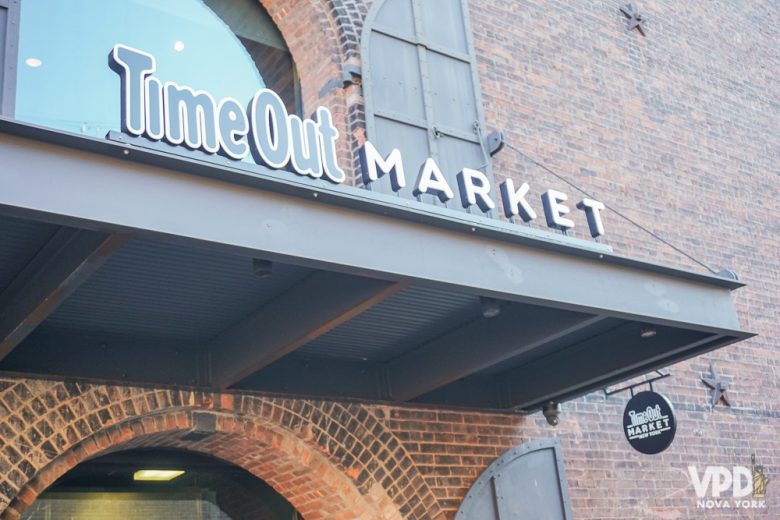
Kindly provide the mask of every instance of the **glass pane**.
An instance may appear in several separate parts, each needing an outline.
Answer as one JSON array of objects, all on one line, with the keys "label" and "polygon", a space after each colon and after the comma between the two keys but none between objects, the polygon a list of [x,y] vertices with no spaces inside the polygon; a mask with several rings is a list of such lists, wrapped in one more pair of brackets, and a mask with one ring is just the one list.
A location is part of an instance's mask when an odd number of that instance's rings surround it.
[{"label": "glass pane", "polygon": [[229,2],[222,0],[204,0],[211,10],[219,16],[236,36],[251,56],[267,87],[277,92],[285,102],[288,112],[301,114],[302,110],[294,64],[284,39],[271,18],[261,6],[259,0],[233,0]]},{"label": "glass pane", "polygon": [[[231,27],[247,2],[237,2],[220,17],[201,0],[114,0],[110,1],[78,0],[24,0],[21,10],[18,81],[15,111],[17,119],[41,125],[103,138],[108,130],[120,130],[120,77],[109,68],[107,56],[115,44],[120,43],[152,54],[156,59],[155,78],[210,92],[217,100],[231,96],[245,105],[261,87],[280,87],[279,93],[289,107],[296,107],[294,68],[288,51],[272,45],[276,34],[263,39],[250,33],[233,34]],[[257,2],[253,2],[254,16],[269,18]],[[272,30],[278,32],[269,19]]]}]

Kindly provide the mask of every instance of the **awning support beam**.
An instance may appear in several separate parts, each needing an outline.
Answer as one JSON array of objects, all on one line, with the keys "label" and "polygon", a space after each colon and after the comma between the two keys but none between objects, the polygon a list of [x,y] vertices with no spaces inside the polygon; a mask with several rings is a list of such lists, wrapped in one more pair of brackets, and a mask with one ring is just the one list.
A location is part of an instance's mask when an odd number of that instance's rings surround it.
[{"label": "awning support beam", "polygon": [[[669,350],[667,335],[660,331],[656,337],[644,341],[640,349],[635,345],[631,348],[620,340],[622,332],[636,328],[642,324],[630,323],[572,347],[564,349],[503,375],[509,390],[511,408],[531,410],[550,400],[566,400],[595,389],[614,383],[614,378],[618,376],[624,379],[640,374],[661,363],[667,358],[674,359],[674,355],[689,352],[693,355],[700,353],[699,349],[709,350],[708,346],[714,348],[720,344],[722,336],[687,330],[677,330],[674,342],[680,346]],[[597,361],[600,366],[598,377],[580,368]],[[603,350],[602,345],[612,345],[608,352]],[[594,352],[600,352],[598,359],[594,359]]]},{"label": "awning support beam", "polygon": [[4,358],[11,352],[71,294],[115,252],[128,240],[125,236],[61,227],[0,296],[0,359]]},{"label": "awning support beam", "polygon": [[211,357],[211,385],[216,388],[225,389],[356,316],[406,287],[404,282],[396,283],[329,272],[318,272],[292,288],[273,301],[265,305],[233,327],[220,334],[208,347]]},{"label": "awning support beam", "polygon": [[[394,400],[408,401],[499,363],[596,324],[606,318],[600,316],[528,306],[515,306],[505,310],[495,318],[477,320],[429,343],[392,362],[388,368],[391,394]],[[556,326],[551,329],[550,321],[555,321]]]}]

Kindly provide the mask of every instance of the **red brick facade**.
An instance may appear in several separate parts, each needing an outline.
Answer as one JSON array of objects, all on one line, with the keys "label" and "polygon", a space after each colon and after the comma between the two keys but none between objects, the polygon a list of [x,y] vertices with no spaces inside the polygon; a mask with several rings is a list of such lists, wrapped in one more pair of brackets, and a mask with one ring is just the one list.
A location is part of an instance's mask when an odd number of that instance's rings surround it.
[{"label": "red brick facade", "polygon": [[[4,377],[0,382],[0,508],[4,519],[14,519],[56,478],[91,455],[132,446],[177,446],[207,452],[237,464],[270,483],[308,519],[451,519],[472,482],[500,453],[526,440],[557,436],[561,440],[575,518],[581,519],[626,518],[780,518],[780,395],[778,351],[780,292],[780,108],[779,17],[771,2],[641,0],[634,4],[646,19],[646,37],[627,29],[618,1],[469,0],[487,123],[505,131],[508,142],[717,270],[730,267],[749,285],[733,294],[743,328],[758,337],[671,367],[672,377],[656,385],[677,407],[679,429],[673,446],[661,455],[650,457],[633,452],[623,438],[620,423],[627,396],[595,394],[565,404],[561,425],[552,429],[539,414],[530,417],[350,403],[334,403],[179,390],[92,385]],[[342,63],[360,63],[358,37],[368,6],[358,0],[262,0],[287,40],[299,70],[307,113],[319,103],[331,107],[342,134],[341,164],[353,163],[352,148],[365,137],[360,89],[357,85],[320,94],[330,79],[341,77]],[[686,467],[749,465],[753,453],[770,476],[766,510],[699,510]],[[703,268],[613,214],[605,212],[606,241],[619,254],[699,271]],[[494,158],[496,179],[510,176],[529,182],[535,195],[549,187],[573,193],[571,188],[507,147]],[[709,407],[709,392],[699,379],[710,363],[730,380],[731,407]],[[218,433],[197,444],[181,441],[196,409],[218,414]],[[586,223],[577,214],[575,237],[585,238]]]},{"label": "red brick facade", "polygon": [[[0,406],[5,420],[2,426],[2,475],[0,485],[3,505],[11,501],[2,518],[15,519],[41,492],[78,463],[104,452],[141,447],[170,447],[206,453],[235,464],[256,475],[281,492],[307,519],[366,519],[435,518],[440,514],[433,494],[399,440],[364,406],[335,403],[317,403],[240,395],[25,380],[4,382]],[[181,438],[193,428],[193,410],[213,412],[217,419],[216,433],[194,443]]]}]

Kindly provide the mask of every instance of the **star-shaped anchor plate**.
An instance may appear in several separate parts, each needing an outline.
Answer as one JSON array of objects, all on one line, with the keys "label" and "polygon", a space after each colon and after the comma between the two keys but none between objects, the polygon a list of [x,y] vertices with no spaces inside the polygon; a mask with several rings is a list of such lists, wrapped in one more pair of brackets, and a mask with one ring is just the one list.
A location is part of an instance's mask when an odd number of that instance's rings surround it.
[{"label": "star-shaped anchor plate", "polygon": [[726,393],[728,389],[728,383],[726,379],[716,375],[711,363],[709,374],[705,374],[701,377],[701,381],[711,389],[711,406],[714,408],[720,401],[727,406],[731,406],[729,397]]},{"label": "star-shaped anchor plate", "polygon": [[645,21],[642,15],[636,10],[632,4],[628,4],[625,6],[620,8],[621,11],[628,20],[628,30],[630,31],[634,29],[638,30],[642,36],[646,36],[642,23]]}]

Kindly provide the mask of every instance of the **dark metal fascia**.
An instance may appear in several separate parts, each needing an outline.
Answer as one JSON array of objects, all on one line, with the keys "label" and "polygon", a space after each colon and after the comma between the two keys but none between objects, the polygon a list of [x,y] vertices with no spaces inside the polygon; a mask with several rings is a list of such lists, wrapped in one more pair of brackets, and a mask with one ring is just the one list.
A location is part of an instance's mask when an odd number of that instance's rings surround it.
[{"label": "dark metal fascia", "polygon": [[533,229],[495,219],[477,216],[433,206],[412,200],[406,200],[350,186],[334,185],[321,181],[309,181],[285,171],[275,171],[262,166],[242,163],[240,167],[229,164],[221,164],[158,150],[46,128],[0,116],[0,133],[145,164],[311,200],[314,196],[320,202],[432,226],[569,255],[666,275],[674,278],[685,279],[733,290],[744,287],[745,283],[731,279],[634,259],[613,253],[610,247],[604,245]]}]

